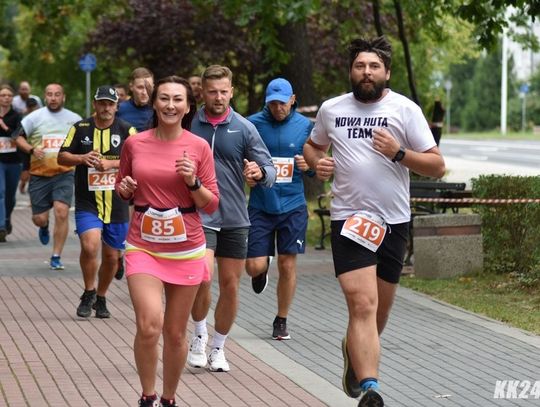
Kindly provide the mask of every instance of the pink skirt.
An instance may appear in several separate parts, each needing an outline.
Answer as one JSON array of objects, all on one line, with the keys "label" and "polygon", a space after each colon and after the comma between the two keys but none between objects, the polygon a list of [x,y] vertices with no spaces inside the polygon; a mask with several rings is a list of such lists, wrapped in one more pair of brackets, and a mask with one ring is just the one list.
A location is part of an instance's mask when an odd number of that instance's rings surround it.
[{"label": "pink skirt", "polygon": [[210,281],[210,274],[205,257],[198,259],[181,260],[177,259],[168,259],[159,257],[155,257],[148,253],[143,251],[136,250],[134,251],[126,251],[125,256],[126,276],[128,279],[131,275],[138,274],[148,274],[154,276],[164,282],[177,285],[187,285],[185,286],[197,285],[204,281]]}]

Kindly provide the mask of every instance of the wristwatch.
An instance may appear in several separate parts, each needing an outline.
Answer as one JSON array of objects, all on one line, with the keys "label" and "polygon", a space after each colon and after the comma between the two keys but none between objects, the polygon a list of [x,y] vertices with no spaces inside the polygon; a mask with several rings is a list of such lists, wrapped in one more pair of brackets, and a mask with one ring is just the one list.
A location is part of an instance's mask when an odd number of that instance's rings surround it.
[{"label": "wristwatch", "polygon": [[396,154],[392,160],[392,162],[398,162],[402,160],[405,156],[405,148],[401,146],[400,146],[399,150]]},{"label": "wristwatch", "polygon": [[35,149],[33,146],[29,151],[28,153],[29,155],[33,155]]},{"label": "wristwatch", "polygon": [[195,179],[195,183],[191,186],[187,185],[188,189],[191,191],[197,191],[202,185],[200,180],[197,176]]}]

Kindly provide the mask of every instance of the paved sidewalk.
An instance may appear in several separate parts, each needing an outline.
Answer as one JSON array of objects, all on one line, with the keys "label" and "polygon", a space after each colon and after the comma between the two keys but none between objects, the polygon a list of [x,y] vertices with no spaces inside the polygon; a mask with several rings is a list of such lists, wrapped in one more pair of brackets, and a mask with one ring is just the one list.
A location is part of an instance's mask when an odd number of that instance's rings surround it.
[{"label": "paved sidewalk", "polygon": [[[113,318],[106,320],[76,318],[75,311],[82,288],[78,259],[79,245],[75,235],[70,234],[63,257],[66,270],[60,272],[47,269],[51,246],[42,246],[37,239],[37,229],[32,225],[26,196],[21,196],[13,217],[14,231],[0,247],[0,406],[136,406],[140,389],[132,352],[135,323],[125,279],[113,282],[108,297]],[[289,320],[292,341],[271,341],[271,326],[275,313],[276,267],[272,264],[270,285],[262,295],[253,294],[248,276],[242,278],[239,315],[226,347],[231,373],[212,373],[188,369],[183,374],[177,398],[181,406],[356,406],[357,402],[346,397],[341,389],[342,359],[340,345],[347,323],[345,302],[333,273],[330,252],[309,249],[307,254],[299,257],[298,290]],[[536,398],[524,381],[540,382],[540,338],[417,294],[407,289],[399,289],[391,319],[382,338],[381,383],[386,405],[392,407],[442,406],[475,407],[508,406],[540,406],[540,399]],[[529,399],[493,399],[497,380],[519,380],[516,395],[527,395]]]}]

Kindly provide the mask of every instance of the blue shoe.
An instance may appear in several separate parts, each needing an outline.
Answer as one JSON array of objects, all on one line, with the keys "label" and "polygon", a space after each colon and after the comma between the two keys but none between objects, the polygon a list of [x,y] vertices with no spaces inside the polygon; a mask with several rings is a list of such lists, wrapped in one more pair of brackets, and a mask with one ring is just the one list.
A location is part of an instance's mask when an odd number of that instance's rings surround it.
[{"label": "blue shoe", "polygon": [[60,256],[52,256],[50,262],[50,269],[53,270],[64,270],[64,265],[62,264]]},{"label": "blue shoe", "polygon": [[39,233],[38,233],[40,241],[43,245],[47,245],[49,243],[50,237],[48,225],[47,223],[47,226],[39,228]]}]

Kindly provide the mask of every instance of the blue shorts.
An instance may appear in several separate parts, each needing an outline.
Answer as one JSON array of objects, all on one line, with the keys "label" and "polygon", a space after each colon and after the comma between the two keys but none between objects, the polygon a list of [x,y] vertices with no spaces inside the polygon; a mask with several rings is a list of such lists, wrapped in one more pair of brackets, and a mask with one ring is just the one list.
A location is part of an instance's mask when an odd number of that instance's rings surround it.
[{"label": "blue shorts", "polygon": [[249,258],[275,255],[276,245],[277,240],[277,254],[301,254],[305,252],[305,243],[308,220],[307,206],[303,205],[287,213],[275,215],[267,213],[257,209],[252,208],[248,208],[251,225],[248,238],[248,252],[247,257]]},{"label": "blue shorts", "polygon": [[75,211],[76,232],[80,236],[85,232],[91,229],[102,229],[102,239],[104,243],[113,248],[120,250],[125,250],[125,241],[129,226],[128,222],[122,223],[113,223],[105,224],[96,214],[85,211]]}]

